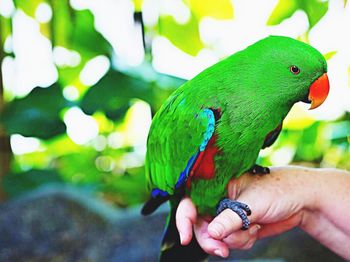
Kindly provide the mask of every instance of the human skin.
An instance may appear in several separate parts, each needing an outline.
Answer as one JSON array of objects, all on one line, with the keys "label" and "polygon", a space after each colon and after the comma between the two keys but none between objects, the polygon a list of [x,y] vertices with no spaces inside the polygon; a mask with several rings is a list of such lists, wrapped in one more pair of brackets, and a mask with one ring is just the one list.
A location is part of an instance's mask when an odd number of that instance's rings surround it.
[{"label": "human skin", "polygon": [[319,169],[290,166],[286,167],[271,168],[271,173],[266,175],[255,175],[245,174],[238,179],[231,180],[228,186],[228,194],[230,198],[249,205],[253,214],[249,217],[251,224],[249,230],[241,231],[242,221],[237,214],[228,209],[224,211],[214,218],[197,216],[196,208],[189,198],[184,198],[179,205],[176,216],[177,224],[182,244],[187,245],[192,238],[193,230],[199,243],[203,250],[210,254],[225,257],[229,256],[229,249],[250,249],[258,239],[283,233],[295,227],[299,227],[328,248],[350,262],[350,226],[348,222],[350,215],[350,172],[336,169]]}]

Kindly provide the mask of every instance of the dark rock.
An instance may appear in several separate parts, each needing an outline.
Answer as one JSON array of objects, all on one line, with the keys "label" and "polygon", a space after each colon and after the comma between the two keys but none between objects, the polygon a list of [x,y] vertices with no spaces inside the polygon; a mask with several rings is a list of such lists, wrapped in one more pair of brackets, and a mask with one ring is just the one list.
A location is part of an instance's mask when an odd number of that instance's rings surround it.
[{"label": "dark rock", "polygon": [[[139,208],[121,210],[113,207],[87,193],[73,188],[61,186],[57,187],[46,187],[15,200],[0,205],[0,262],[28,261],[81,262],[123,262],[156,261],[166,217],[167,210],[166,206],[151,216],[142,217],[139,212]],[[299,230],[294,230],[281,236],[260,241],[250,251],[232,251],[231,258],[237,261],[258,260],[263,261],[344,261]],[[211,258],[211,261],[220,261],[216,258]]]}]

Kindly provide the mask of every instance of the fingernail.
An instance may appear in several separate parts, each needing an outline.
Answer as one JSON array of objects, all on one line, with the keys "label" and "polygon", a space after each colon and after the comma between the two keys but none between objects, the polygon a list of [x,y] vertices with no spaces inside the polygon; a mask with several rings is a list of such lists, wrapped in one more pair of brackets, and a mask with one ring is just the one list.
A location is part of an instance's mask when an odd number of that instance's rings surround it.
[{"label": "fingernail", "polygon": [[261,227],[260,225],[256,225],[252,227],[249,229],[249,234],[252,235],[256,235],[259,230]]},{"label": "fingernail", "polygon": [[183,237],[181,233],[182,232],[179,232],[180,240],[181,245],[183,245]]},{"label": "fingernail", "polygon": [[216,249],[214,252],[215,255],[222,257],[224,257],[223,253],[220,249]]}]

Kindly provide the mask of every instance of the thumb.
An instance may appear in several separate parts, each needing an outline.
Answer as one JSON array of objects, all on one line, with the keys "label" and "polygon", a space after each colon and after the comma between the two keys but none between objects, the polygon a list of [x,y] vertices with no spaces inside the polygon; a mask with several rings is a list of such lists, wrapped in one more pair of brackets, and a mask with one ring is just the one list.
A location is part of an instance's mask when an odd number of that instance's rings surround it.
[{"label": "thumb", "polygon": [[[211,237],[217,239],[222,239],[226,237],[236,231],[241,230],[243,225],[242,220],[237,213],[228,208],[227,208],[214,218],[208,227],[208,232]],[[254,201],[248,201],[247,202],[248,198],[243,199],[241,196],[236,199],[240,202],[248,205],[251,210],[251,215],[248,217],[251,224],[256,223],[257,219],[259,215],[259,210],[256,205]]]},{"label": "thumb", "polygon": [[242,227],[242,221],[241,219],[236,213],[229,209],[225,209],[224,211],[220,213],[217,217],[215,217],[208,227],[208,232],[211,237],[215,239],[222,239],[226,237],[236,231],[240,230]]}]

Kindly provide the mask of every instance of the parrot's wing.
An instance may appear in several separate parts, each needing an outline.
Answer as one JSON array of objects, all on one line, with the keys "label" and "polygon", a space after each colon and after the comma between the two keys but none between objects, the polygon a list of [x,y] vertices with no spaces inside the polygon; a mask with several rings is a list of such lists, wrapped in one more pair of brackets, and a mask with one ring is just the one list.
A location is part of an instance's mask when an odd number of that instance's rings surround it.
[{"label": "parrot's wing", "polygon": [[266,137],[263,145],[262,148],[263,149],[267,147],[270,147],[277,139],[282,129],[282,122],[278,127],[269,133]]},{"label": "parrot's wing", "polygon": [[170,198],[168,197],[174,194],[176,190],[182,188],[186,181],[200,153],[204,151],[208,143],[214,132],[215,126],[215,111],[208,108],[195,110],[196,107],[192,105],[186,105],[186,101],[182,98],[181,93],[170,98],[154,118],[148,139],[147,145],[146,166],[146,175],[150,189],[152,190],[152,207],[147,208],[147,202],[144,208],[145,213],[150,213],[162,203]]}]

